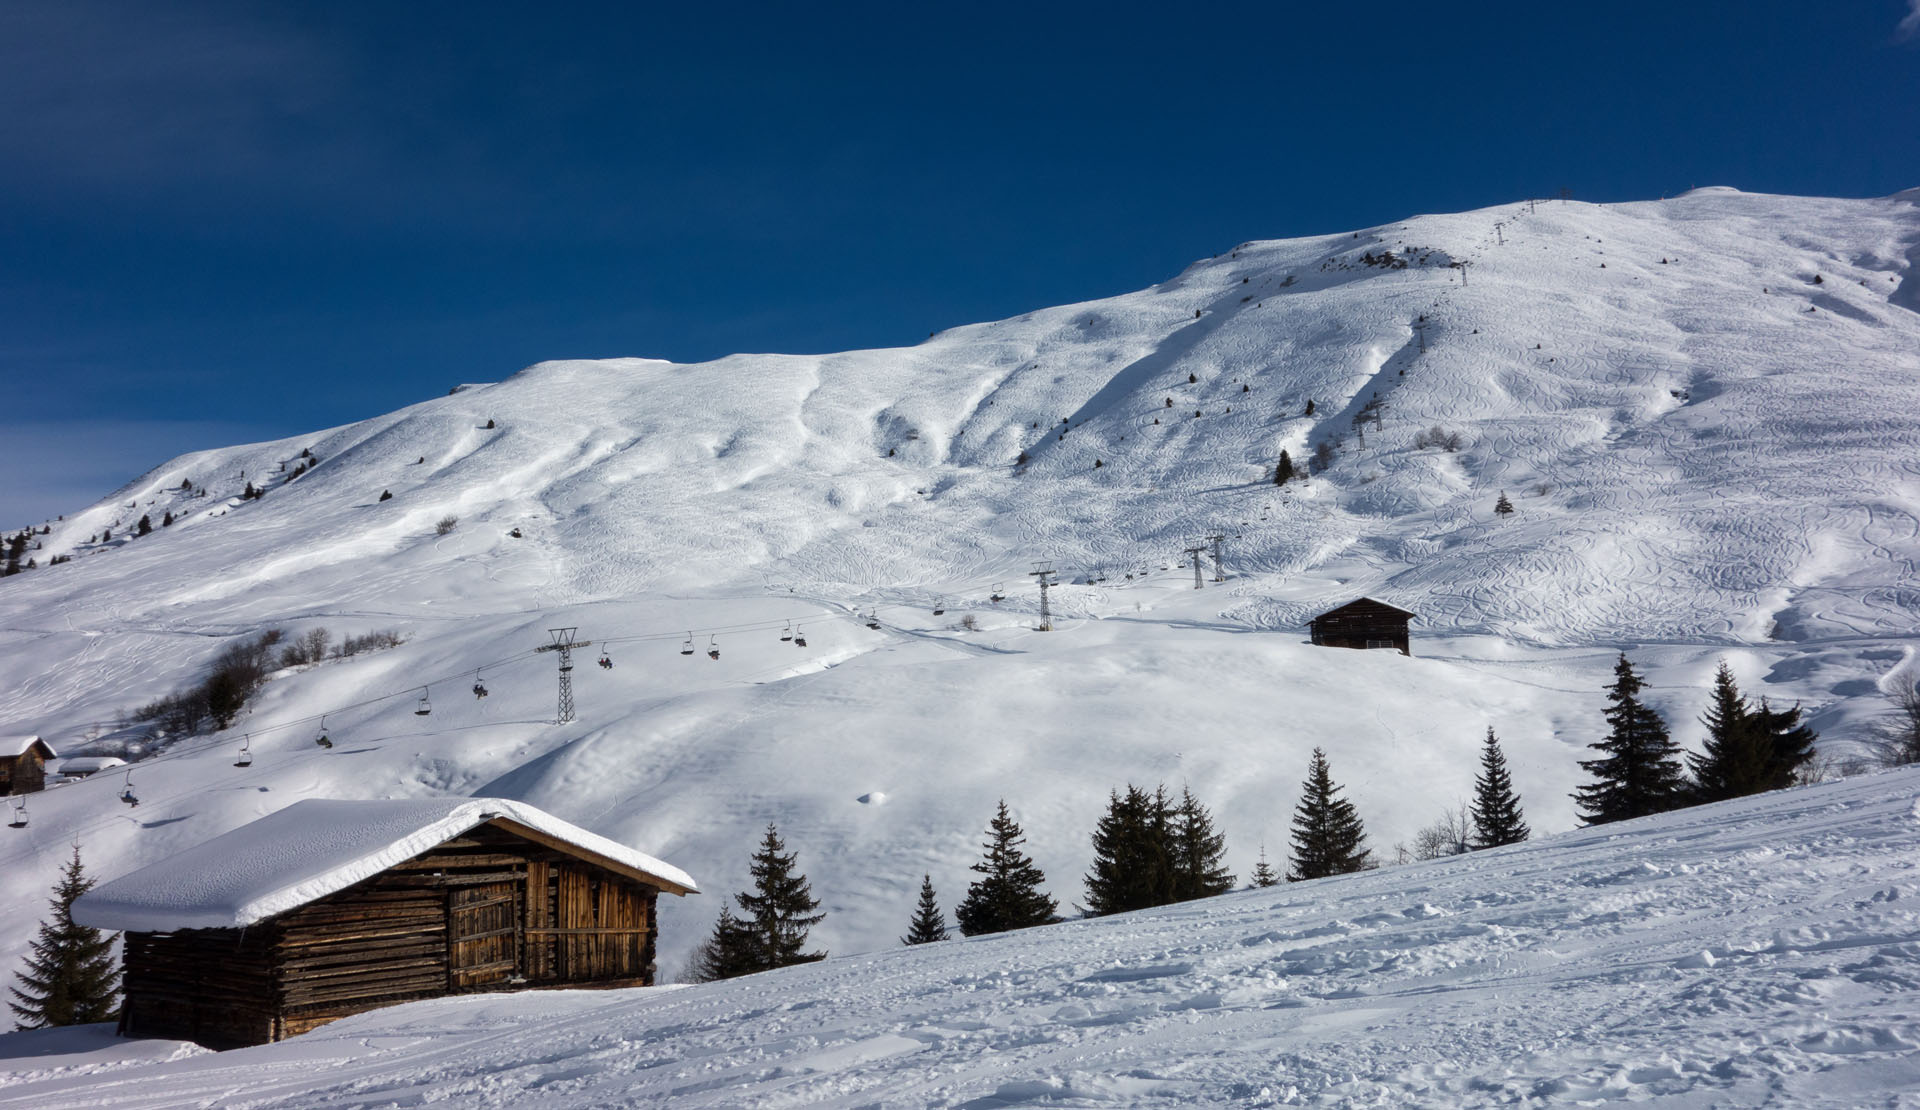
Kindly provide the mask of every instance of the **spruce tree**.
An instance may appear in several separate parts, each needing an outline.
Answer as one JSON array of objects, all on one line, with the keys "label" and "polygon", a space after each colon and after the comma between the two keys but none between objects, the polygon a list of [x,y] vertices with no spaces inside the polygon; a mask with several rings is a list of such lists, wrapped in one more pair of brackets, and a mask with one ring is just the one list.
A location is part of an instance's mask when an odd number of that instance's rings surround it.
[{"label": "spruce tree", "polygon": [[1505,515],[1513,513],[1515,510],[1503,489],[1498,498],[1494,510],[1498,514]]},{"label": "spruce tree", "polygon": [[1334,796],[1342,789],[1332,782],[1328,762],[1322,750],[1316,746],[1313,752],[1301,799],[1296,808],[1293,821],[1292,844],[1293,865],[1286,877],[1290,881],[1300,881],[1359,871],[1371,866],[1370,852],[1366,849],[1363,825],[1352,802]]},{"label": "spruce tree", "polygon": [[732,978],[762,970],[754,961],[742,922],[732,914],[731,908],[723,905],[713,933],[694,951],[689,969],[689,979],[693,982],[711,982]]},{"label": "spruce tree", "polygon": [[137,535],[142,536],[150,534],[153,530],[153,525],[149,515],[143,514],[137,523],[136,528]]},{"label": "spruce tree", "polygon": [[1168,904],[1176,900],[1171,838],[1172,811],[1163,786],[1151,794],[1129,783],[1124,794],[1111,790],[1109,806],[1092,835],[1094,858],[1092,869],[1085,875],[1086,892],[1085,909],[1097,916]]},{"label": "spruce tree", "polygon": [[1267,859],[1263,843],[1260,848],[1258,860],[1255,867],[1251,873],[1251,882],[1254,887],[1269,887],[1277,885],[1281,881],[1281,877],[1272,867]]},{"label": "spruce tree", "polygon": [[1294,477],[1294,466],[1287,450],[1283,449],[1280,455],[1276,470],[1274,485],[1284,485]]},{"label": "spruce tree", "polygon": [[1480,771],[1475,783],[1475,797],[1470,809],[1474,833],[1473,848],[1484,849],[1522,842],[1528,839],[1531,831],[1524,821],[1519,796],[1514,793],[1504,756],[1493,729],[1489,726],[1484,743]]},{"label": "spruce tree", "polygon": [[900,939],[904,945],[916,945],[949,940],[949,934],[929,876],[924,874],[918,903],[907,934]]},{"label": "spruce tree", "polygon": [[1685,804],[1687,789],[1678,757],[1679,749],[1671,741],[1663,718],[1637,699],[1643,685],[1623,652],[1615,668],[1616,682],[1609,690],[1606,717],[1611,727],[1608,738],[1590,746],[1607,754],[1605,758],[1580,761],[1581,767],[1596,779],[1573,794],[1584,824],[1593,825],[1668,811]]},{"label": "spruce tree", "polygon": [[74,924],[71,915],[72,902],[94,886],[94,880],[85,875],[78,846],[53,890],[51,921],[42,921],[37,938],[30,942],[25,970],[18,975],[21,986],[9,988],[14,1000],[8,1002],[21,1030],[109,1021],[117,1016],[116,996],[120,974],[111,953],[111,940],[96,929]]},{"label": "spruce tree", "polygon": [[826,952],[803,952],[810,927],[825,918],[818,910],[819,902],[812,897],[808,880],[795,869],[797,854],[787,852],[774,824],[770,822],[760,847],[754,854],[750,867],[755,890],[734,895],[741,912],[740,923],[756,971],[825,959]]},{"label": "spruce tree", "polygon": [[970,868],[984,877],[972,883],[955,916],[963,935],[973,936],[1050,923],[1056,918],[1056,902],[1039,890],[1046,877],[1020,849],[1025,839],[1021,827],[1011,817],[1003,799],[989,825],[989,836],[983,859]]},{"label": "spruce tree", "polygon": [[1173,864],[1174,901],[1183,901],[1226,893],[1233,888],[1235,876],[1224,868],[1225,842],[1224,834],[1217,832],[1209,811],[1194,797],[1189,789],[1183,787],[1181,802],[1173,811],[1171,852]]},{"label": "spruce tree", "polygon": [[1686,757],[1693,780],[1692,799],[1701,803],[1713,802],[1763,791],[1769,764],[1754,712],[1739,691],[1729,665],[1723,659],[1717,670],[1709,706],[1700,721],[1708,729],[1701,754]]},{"label": "spruce tree", "polygon": [[1760,707],[1752,716],[1751,726],[1757,738],[1755,744],[1761,754],[1765,769],[1758,789],[1763,790],[1781,789],[1793,784],[1799,768],[1814,758],[1817,733],[1801,721],[1801,711],[1797,704],[1790,710],[1773,711],[1764,697]]}]

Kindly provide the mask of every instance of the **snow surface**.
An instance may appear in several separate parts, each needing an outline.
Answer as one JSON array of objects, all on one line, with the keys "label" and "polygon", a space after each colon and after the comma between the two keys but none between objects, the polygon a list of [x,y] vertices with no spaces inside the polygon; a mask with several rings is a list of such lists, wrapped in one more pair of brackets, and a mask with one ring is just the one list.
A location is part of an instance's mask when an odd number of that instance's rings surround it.
[{"label": "snow surface", "polygon": [[1008,934],[855,955],[713,985],[606,992],[535,992],[435,1000],[356,1016],[280,1044],[207,1055],[165,1040],[47,1059],[31,1055],[37,1034],[0,1036],[0,1107],[142,1109],[168,1107],[923,1107],[1272,1105],[1461,1107],[1643,1101],[1676,1106],[1913,1106],[1920,1087],[1920,770],[1905,770],[1599,827],[1484,853]]},{"label": "snow surface", "polygon": [[[964,890],[994,803],[1005,796],[1063,905],[1079,897],[1092,825],[1117,785],[1188,784],[1216,813],[1242,876],[1263,845],[1278,863],[1310,749],[1322,745],[1383,855],[1467,796],[1483,732],[1497,728],[1536,832],[1565,831],[1617,652],[1628,649],[1681,742],[1693,745],[1715,663],[1726,658],[1746,691],[1806,710],[1830,757],[1848,757],[1893,690],[1920,678],[1920,191],[1865,201],[1712,192],[1639,205],[1513,204],[1313,238],[1242,244],[1143,291],[945,331],[912,348],[796,356],[744,354],[693,366],[643,359],[550,362],[340,429],[181,456],[57,522],[34,555],[74,559],[0,581],[0,731],[41,733],[75,754],[120,754],[131,710],[199,680],[220,650],[263,629],[401,632],[402,646],[278,673],[229,732],[174,741],[159,757],[34,796],[30,828],[0,832],[0,979],[12,973],[75,839],[99,878],[126,874],[306,798],[510,797],[685,866],[717,897],[662,900],[661,968],[671,977],[734,889],[767,822],[776,821],[828,913],[813,939],[839,955],[892,947],[928,873],[949,910]],[[1415,612],[1413,658],[1306,646],[1307,618],[1364,594]],[[555,726],[555,656],[533,652],[560,625],[594,641],[573,672],[579,720]],[[1228,580],[1196,591],[1180,551],[1212,532],[1225,536]],[[1343,441],[1327,474],[1276,490],[1269,468],[1336,436]],[[1055,632],[1037,633],[1033,560],[1053,560]],[[1414,445],[1433,426],[1461,433],[1458,452]],[[177,523],[131,540],[133,522],[170,511]],[[1353,423],[1378,393],[1380,423]],[[289,481],[303,448],[319,465]],[[143,804],[116,801],[130,776]],[[467,696],[478,669],[492,696]]]},{"label": "snow surface", "polygon": [[497,798],[455,798],[398,800],[305,800],[91,890],[73,904],[73,919],[84,926],[113,930],[166,931],[177,929],[243,927],[294,909],[367,879],[482,824],[502,817],[569,843],[590,853],[697,894],[698,887],[685,872],[650,856],[574,826],[526,804]]}]

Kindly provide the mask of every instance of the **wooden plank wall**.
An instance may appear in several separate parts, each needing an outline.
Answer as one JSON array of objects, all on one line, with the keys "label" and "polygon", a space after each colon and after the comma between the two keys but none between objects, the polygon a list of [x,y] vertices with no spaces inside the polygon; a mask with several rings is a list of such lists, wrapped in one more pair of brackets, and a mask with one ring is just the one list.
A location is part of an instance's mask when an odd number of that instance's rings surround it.
[{"label": "wooden plank wall", "polygon": [[169,934],[130,934],[126,952],[129,1033],[177,1036],[213,1044],[251,1044],[294,1035],[343,1016],[399,1002],[448,994],[539,986],[650,986],[653,976],[656,889],[486,825],[362,882],[248,930],[200,930]]},{"label": "wooden plank wall", "polygon": [[1387,641],[1404,654],[1410,654],[1408,618],[1383,606],[1367,604],[1363,602],[1315,618],[1311,624],[1312,642],[1316,645],[1355,648],[1366,648],[1369,641]]},{"label": "wooden plank wall", "polygon": [[184,930],[171,933],[131,932],[124,934],[124,1009],[120,1027],[123,1034],[191,1040],[216,1048],[260,1043],[274,1039],[276,1011],[271,958],[277,931],[270,925],[247,930],[229,929]]},{"label": "wooden plank wall", "polygon": [[36,746],[18,756],[10,758],[0,758],[0,796],[31,793],[43,790],[45,786],[44,760]]}]

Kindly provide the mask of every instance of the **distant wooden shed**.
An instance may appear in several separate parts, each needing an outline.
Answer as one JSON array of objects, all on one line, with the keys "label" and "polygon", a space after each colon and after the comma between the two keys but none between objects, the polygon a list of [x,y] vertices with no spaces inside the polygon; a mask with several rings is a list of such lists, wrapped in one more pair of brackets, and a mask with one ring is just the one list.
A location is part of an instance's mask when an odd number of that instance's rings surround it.
[{"label": "distant wooden shed", "polygon": [[1370,598],[1363,597],[1321,614],[1310,621],[1311,641],[1314,645],[1361,649],[1395,649],[1410,656],[1409,622],[1416,614]]},{"label": "distant wooden shed", "polygon": [[306,800],[92,890],[73,903],[72,917],[83,925],[124,931],[122,1035],[182,1038],[218,1048],[278,1041],[345,1016],[401,1002],[451,994],[539,988],[611,988],[653,984],[657,895],[697,893],[693,880],[677,868],[523,804],[504,800],[458,798],[391,801]]},{"label": "distant wooden shed", "polygon": [[45,765],[47,760],[57,758],[57,753],[38,735],[17,735],[13,736],[0,736],[0,796],[5,796],[37,792],[45,789]]}]

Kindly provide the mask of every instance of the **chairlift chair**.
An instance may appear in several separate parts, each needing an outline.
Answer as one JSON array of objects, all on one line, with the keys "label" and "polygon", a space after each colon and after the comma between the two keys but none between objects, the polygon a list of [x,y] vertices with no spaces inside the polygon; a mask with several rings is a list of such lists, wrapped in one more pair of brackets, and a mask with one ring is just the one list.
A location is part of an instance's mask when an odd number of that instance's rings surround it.
[{"label": "chairlift chair", "polygon": [[316,746],[326,749],[331,749],[333,745],[327,733],[324,716],[323,714],[319,733],[315,740]]},{"label": "chairlift chair", "polygon": [[1004,600],[1004,583],[996,583],[993,588],[989,601],[996,603]]},{"label": "chairlift chair", "polygon": [[12,818],[9,823],[9,828],[24,828],[28,826],[28,816],[25,798],[19,798],[14,801]]},{"label": "chairlift chair", "polygon": [[866,617],[865,621],[866,627],[873,630],[877,630],[881,629],[881,625],[877,618],[877,612],[870,612]]},{"label": "chairlift chair", "polygon": [[428,688],[423,687],[423,694],[414,712],[417,716],[428,716],[432,711]]},{"label": "chairlift chair", "polygon": [[477,699],[488,697],[489,692],[480,673],[476,671],[476,681],[472,688],[472,692]]},{"label": "chairlift chair", "polygon": [[944,600],[938,600],[934,605],[932,609],[932,615],[939,616],[944,615],[946,609]]},{"label": "chairlift chair", "polygon": [[796,629],[792,638],[796,647],[801,648],[805,648],[807,643],[802,630]]},{"label": "chairlift chair", "polygon": [[791,621],[789,620],[780,638],[781,642],[791,642],[794,638],[794,632]]},{"label": "chairlift chair", "polygon": [[709,659],[717,661],[721,654],[714,637],[710,636],[710,644],[707,652]]},{"label": "chairlift chair", "polygon": [[245,768],[251,766],[253,759],[250,749],[250,735],[243,738],[243,745],[238,753],[234,766],[238,768]]},{"label": "chairlift chair", "polygon": [[119,799],[131,807],[138,807],[139,801],[131,784],[131,775],[128,771],[123,783],[123,790]]},{"label": "chairlift chair", "polygon": [[680,650],[680,654],[684,656],[689,656],[693,655],[695,650],[690,630],[688,636]]},{"label": "chairlift chair", "polygon": [[612,669],[613,663],[607,651],[604,648],[597,662],[602,669]]}]

